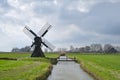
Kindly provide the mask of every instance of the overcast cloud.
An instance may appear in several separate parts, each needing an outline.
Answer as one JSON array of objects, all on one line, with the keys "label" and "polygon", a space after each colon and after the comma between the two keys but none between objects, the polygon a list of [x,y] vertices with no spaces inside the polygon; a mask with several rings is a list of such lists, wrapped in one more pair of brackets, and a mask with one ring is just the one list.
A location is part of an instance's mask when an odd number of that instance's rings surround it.
[{"label": "overcast cloud", "polygon": [[109,43],[115,45],[120,45],[120,0],[0,0],[0,51],[9,51],[14,47],[23,47],[27,45],[31,45],[32,41],[31,39],[24,34],[22,30],[23,30],[24,26],[28,25],[29,27],[37,33],[47,21],[49,23],[53,26],[51,29],[45,36],[45,38],[57,47],[67,47],[71,45],[78,46],[82,46],[89,45],[93,43],[98,43],[105,44]]}]

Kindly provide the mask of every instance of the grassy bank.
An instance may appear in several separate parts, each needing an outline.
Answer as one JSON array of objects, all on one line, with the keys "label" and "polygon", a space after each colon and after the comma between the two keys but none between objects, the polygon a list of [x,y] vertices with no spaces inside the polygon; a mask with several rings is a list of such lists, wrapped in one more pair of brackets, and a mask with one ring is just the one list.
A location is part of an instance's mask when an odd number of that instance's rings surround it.
[{"label": "grassy bank", "polygon": [[[18,59],[19,58],[30,57],[31,55],[31,53],[19,53],[7,52],[0,52],[0,58],[14,58]],[[45,56],[51,58],[57,58],[59,55],[60,54],[54,53],[45,53]]]},{"label": "grassy bank", "polygon": [[81,67],[96,78],[96,79],[101,80],[120,80],[120,60],[119,62],[120,58],[120,55],[99,55],[101,54],[97,55],[93,54],[92,55],[88,54],[78,54],[72,53],[74,54],[68,54],[69,57],[76,57],[81,64]]},{"label": "grassy bank", "polygon": [[[51,60],[49,59],[57,57],[57,55],[55,54],[45,54],[48,55],[47,58],[34,58],[28,57],[32,54],[26,53],[20,53],[22,54],[14,53],[0,53],[0,59],[1,57],[0,64],[0,80],[46,80],[46,79],[50,73],[52,68]],[[4,60],[7,58],[14,58],[17,60]],[[2,58],[6,58],[4,59],[2,61]]]}]

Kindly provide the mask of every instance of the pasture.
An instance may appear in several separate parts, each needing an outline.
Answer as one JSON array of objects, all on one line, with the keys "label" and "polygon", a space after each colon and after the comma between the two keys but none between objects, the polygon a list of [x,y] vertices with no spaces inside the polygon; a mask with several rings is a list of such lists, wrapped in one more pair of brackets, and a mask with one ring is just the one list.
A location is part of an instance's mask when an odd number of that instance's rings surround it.
[{"label": "pasture", "polygon": [[[60,55],[58,54],[54,53],[45,53],[45,54],[47,58],[32,58],[29,56],[32,54],[28,53],[0,53],[0,58],[8,58],[8,60],[0,59],[0,80],[19,80],[17,79],[26,80],[35,80],[33,79],[45,80],[48,76],[49,75],[52,68],[52,66],[51,62],[48,58],[56,58]],[[68,53],[67,56],[71,58],[76,58],[78,62],[84,70],[96,78],[96,79],[101,80],[120,80],[120,54],[116,54],[112,55],[108,54],[86,54],[72,53]],[[14,60],[9,60],[10,59],[16,59]]]},{"label": "pasture", "polygon": [[[26,80],[35,80],[33,79],[45,80],[48,76],[49,75],[52,68],[52,65],[49,59],[47,58],[31,58],[30,55],[32,54],[28,53],[0,53],[0,59],[1,57],[0,64],[0,80],[19,80],[17,79]],[[46,52],[46,56],[50,58],[53,58],[58,57],[58,54],[47,54]],[[5,60],[6,59],[8,60]]]},{"label": "pasture", "polygon": [[103,80],[120,80],[120,54],[110,55],[112,54],[107,55],[109,54],[78,54],[72,53],[67,55],[72,58],[75,57],[77,58],[75,59],[77,59],[80,64],[81,62],[81,67],[90,74],[94,76],[96,79]]}]

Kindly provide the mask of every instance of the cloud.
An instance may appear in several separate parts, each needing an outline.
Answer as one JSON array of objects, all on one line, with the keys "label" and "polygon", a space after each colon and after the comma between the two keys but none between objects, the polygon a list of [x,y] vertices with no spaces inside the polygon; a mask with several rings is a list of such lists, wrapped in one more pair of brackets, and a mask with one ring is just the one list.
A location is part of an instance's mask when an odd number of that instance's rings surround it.
[{"label": "cloud", "polygon": [[[120,19],[118,18],[120,13],[119,9],[120,5],[119,5],[120,3],[116,4],[110,3],[101,3],[101,4],[94,6],[94,7],[89,13],[86,17],[87,18],[84,18],[80,24],[82,27],[83,25],[85,29],[100,33],[101,34],[105,34],[112,35],[112,34],[116,35],[120,35],[119,31],[118,30],[120,29],[119,24],[120,26]],[[88,24],[85,24],[86,23]]]},{"label": "cloud", "polygon": [[0,40],[1,44],[0,47],[0,51],[10,51],[12,47],[21,47],[27,45],[31,45],[32,40],[31,40],[23,33],[22,29],[27,25],[34,31],[37,33],[42,27],[46,22],[50,23],[53,27],[44,37],[58,47],[73,45],[85,45],[93,43],[107,43],[120,44],[120,37],[119,39],[120,31],[119,33],[120,27],[120,21],[119,17],[120,11],[120,0],[70,0],[22,0],[1,0],[0,3],[0,25],[1,23],[0,30],[0,35],[1,39]]}]

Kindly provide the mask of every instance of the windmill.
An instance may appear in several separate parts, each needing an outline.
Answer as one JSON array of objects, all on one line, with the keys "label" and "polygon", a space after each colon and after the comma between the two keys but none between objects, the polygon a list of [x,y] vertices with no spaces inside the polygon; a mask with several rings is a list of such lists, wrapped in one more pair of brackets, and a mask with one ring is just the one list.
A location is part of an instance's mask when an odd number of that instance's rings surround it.
[{"label": "windmill", "polygon": [[50,30],[52,26],[50,24],[46,23],[38,33],[39,34],[37,34],[31,30],[28,26],[24,27],[23,32],[30,38],[34,41],[31,46],[32,48],[34,45],[34,49],[32,54],[31,57],[45,57],[45,56],[41,48],[42,48],[42,44],[43,45],[51,50],[53,50],[55,47],[44,38],[43,38],[46,33]]}]

